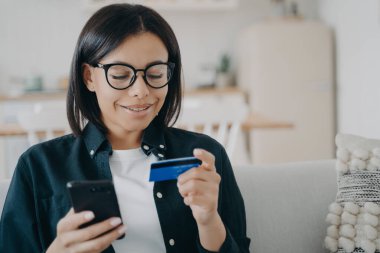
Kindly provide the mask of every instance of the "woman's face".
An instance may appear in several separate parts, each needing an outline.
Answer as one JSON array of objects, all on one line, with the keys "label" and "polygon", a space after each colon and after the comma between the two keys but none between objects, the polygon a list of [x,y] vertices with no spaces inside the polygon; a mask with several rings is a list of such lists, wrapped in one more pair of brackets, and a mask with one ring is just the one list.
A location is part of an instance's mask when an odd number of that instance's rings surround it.
[{"label": "woman's face", "polygon": [[[110,132],[110,134],[114,134],[121,135],[125,133],[136,132],[140,132],[145,129],[159,112],[163,105],[168,91],[168,86],[157,89],[152,88],[147,85],[142,77],[144,72],[137,72],[137,78],[133,85],[126,89],[122,90],[117,90],[111,87],[107,82],[104,69],[92,67],[86,64],[84,66],[84,79],[88,89],[96,94],[101,113],[102,120]],[[150,64],[156,62],[162,62],[166,63],[168,60],[168,52],[165,46],[158,36],[148,32],[128,37],[119,46],[98,62],[102,64],[123,63],[133,66],[136,69],[144,69]]]}]

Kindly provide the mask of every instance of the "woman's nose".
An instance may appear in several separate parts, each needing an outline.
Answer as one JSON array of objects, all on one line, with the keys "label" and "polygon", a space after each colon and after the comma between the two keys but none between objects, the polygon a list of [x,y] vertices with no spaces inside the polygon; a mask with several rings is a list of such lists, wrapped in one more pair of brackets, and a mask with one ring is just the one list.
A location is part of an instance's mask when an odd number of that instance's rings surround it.
[{"label": "woman's nose", "polygon": [[136,78],[132,86],[128,89],[129,93],[129,95],[135,97],[142,98],[146,97],[149,93],[149,90],[147,85],[144,80],[143,75],[136,75]]}]

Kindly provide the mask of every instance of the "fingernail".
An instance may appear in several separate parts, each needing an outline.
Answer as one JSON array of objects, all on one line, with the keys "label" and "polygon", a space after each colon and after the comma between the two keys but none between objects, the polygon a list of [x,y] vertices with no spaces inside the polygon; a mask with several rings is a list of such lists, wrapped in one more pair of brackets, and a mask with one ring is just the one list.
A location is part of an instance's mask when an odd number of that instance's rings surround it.
[{"label": "fingernail", "polygon": [[92,212],[86,212],[84,215],[84,217],[86,220],[90,220],[94,218],[94,213]]},{"label": "fingernail", "polygon": [[126,232],[126,227],[123,225],[122,227],[118,229],[118,233],[122,235],[123,234]]},{"label": "fingernail", "polygon": [[114,218],[113,217],[110,221],[110,223],[112,226],[116,226],[120,224],[121,224],[121,219],[118,217]]},{"label": "fingernail", "polygon": [[202,153],[200,149],[194,149],[194,154],[197,155],[201,155],[201,153]]}]

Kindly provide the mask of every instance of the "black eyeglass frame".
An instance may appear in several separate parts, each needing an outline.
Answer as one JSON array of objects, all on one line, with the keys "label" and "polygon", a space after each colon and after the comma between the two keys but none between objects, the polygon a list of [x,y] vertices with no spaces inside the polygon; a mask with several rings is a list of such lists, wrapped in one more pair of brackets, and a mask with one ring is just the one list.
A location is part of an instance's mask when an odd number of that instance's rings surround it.
[{"label": "black eyeglass frame", "polygon": [[[173,75],[174,67],[175,67],[175,63],[169,62],[157,62],[149,65],[144,69],[137,69],[132,66],[128,64],[122,63],[103,64],[99,63],[93,64],[92,66],[97,68],[101,68],[104,70],[106,79],[108,84],[109,85],[113,88],[117,90],[124,90],[132,86],[136,80],[137,78],[137,73],[139,72],[143,72],[143,76],[142,77],[145,82],[145,84],[154,89],[159,89],[165,87],[170,81]],[[132,69],[134,74],[128,86],[121,88],[117,88],[115,87],[109,82],[108,77],[108,71],[111,67],[116,65],[128,67]],[[150,85],[146,78],[146,71],[151,67],[156,65],[167,65],[169,69],[170,73],[170,77],[168,79],[167,83],[161,86],[158,87]]]}]

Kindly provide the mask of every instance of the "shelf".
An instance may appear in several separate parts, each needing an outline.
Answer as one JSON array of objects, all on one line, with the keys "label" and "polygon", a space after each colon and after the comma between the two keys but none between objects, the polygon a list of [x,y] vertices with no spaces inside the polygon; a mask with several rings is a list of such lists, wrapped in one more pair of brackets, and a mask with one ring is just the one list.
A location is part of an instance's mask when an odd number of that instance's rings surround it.
[{"label": "shelf", "polygon": [[44,91],[27,92],[21,93],[17,95],[12,95],[0,94],[0,104],[1,102],[14,101],[32,101],[47,100],[62,99],[66,99],[67,91],[68,90],[42,90]]},{"label": "shelf", "polygon": [[117,3],[127,3],[140,4],[145,5],[159,11],[213,11],[232,10],[237,8],[239,0],[83,0],[83,7],[87,10],[91,11],[95,11],[100,8],[110,4]]}]

